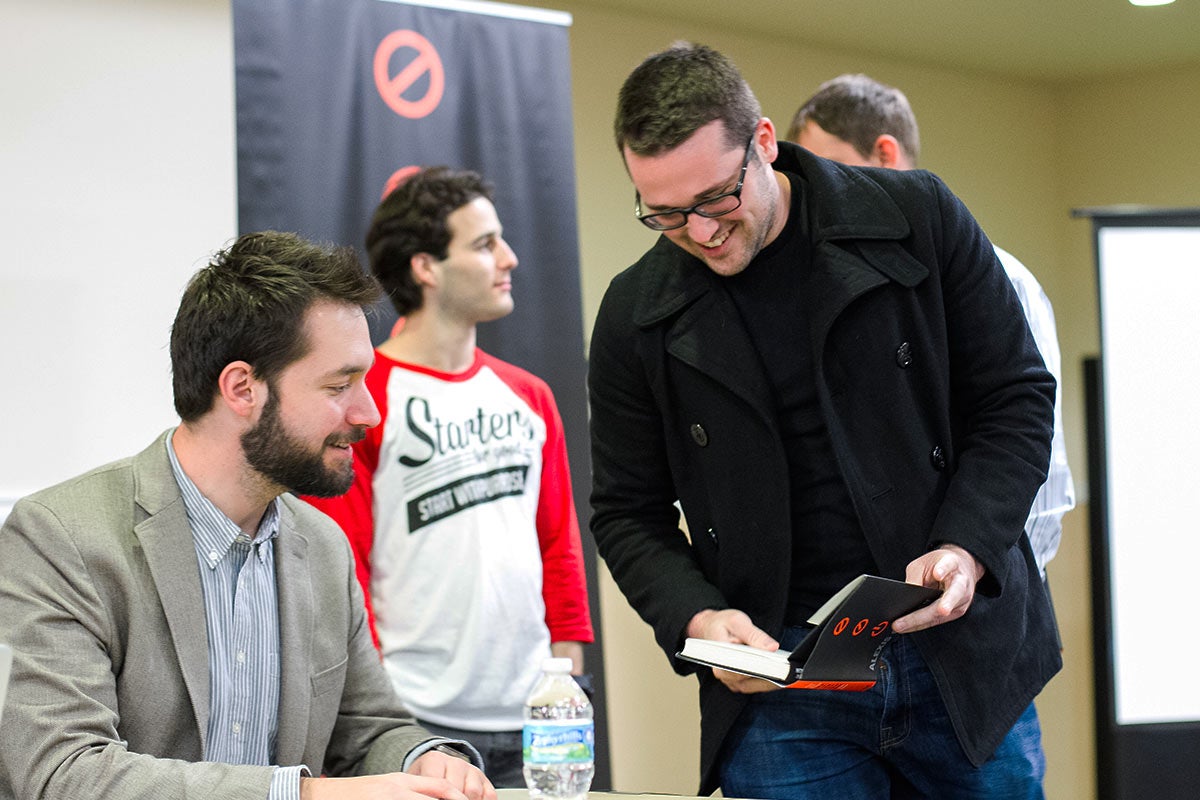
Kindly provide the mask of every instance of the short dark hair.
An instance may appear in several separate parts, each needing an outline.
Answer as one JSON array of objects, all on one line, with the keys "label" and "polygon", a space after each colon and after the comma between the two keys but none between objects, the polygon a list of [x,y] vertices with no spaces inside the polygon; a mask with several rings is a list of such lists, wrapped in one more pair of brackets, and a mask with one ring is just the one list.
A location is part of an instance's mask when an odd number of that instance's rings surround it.
[{"label": "short dark hair", "polygon": [[423,168],[388,194],[375,211],[366,238],[366,249],[371,270],[380,283],[400,317],[420,308],[424,301],[422,289],[412,275],[411,259],[419,253],[427,253],[439,259],[446,257],[452,236],[446,220],[451,213],[480,197],[492,201],[492,189],[477,172],[454,169],[444,166]]},{"label": "short dark hair", "polygon": [[628,77],[620,90],[614,128],[617,147],[623,153],[626,146],[639,156],[655,156],[674,148],[692,136],[698,129],[715,120],[724,122],[726,142],[729,146],[742,148],[753,133],[761,115],[761,106],[747,83],[731,60],[707,46],[678,41],[669,48],[645,59]]},{"label": "short dark hair", "polygon": [[249,363],[256,378],[271,382],[288,366],[307,354],[310,344],[304,332],[305,313],[316,301],[327,300],[356,305],[366,310],[380,298],[379,285],[363,270],[353,249],[312,243],[293,233],[267,231],[243,234],[194,275],[185,290],[171,330],[170,343],[175,409],[183,421],[195,421],[211,409],[222,370],[231,362],[240,360]]},{"label": "short dark hair", "polygon": [[900,90],[877,81],[863,74],[845,74],[823,83],[812,97],[801,106],[794,117],[786,137],[789,141],[796,141],[805,123],[810,119],[827,132],[849,143],[865,158],[869,158],[879,136],[887,134],[896,137],[912,166],[917,166],[920,149],[919,132],[915,116],[907,98]]}]

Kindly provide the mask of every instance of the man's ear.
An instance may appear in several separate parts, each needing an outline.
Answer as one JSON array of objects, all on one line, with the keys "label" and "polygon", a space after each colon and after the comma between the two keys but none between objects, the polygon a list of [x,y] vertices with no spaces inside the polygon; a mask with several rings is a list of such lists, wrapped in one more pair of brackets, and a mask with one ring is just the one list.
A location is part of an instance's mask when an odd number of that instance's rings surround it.
[{"label": "man's ear", "polygon": [[778,156],[778,144],[777,135],[772,121],[767,117],[761,117],[757,125],[754,135],[757,145],[763,149],[764,159],[768,164],[773,163]]},{"label": "man's ear", "polygon": [[261,408],[267,401],[267,383],[255,377],[252,367],[246,361],[236,361],[227,364],[220,374],[218,381],[218,393],[220,401],[236,415],[249,419],[254,413],[255,409]]},{"label": "man's ear", "polygon": [[437,273],[435,267],[438,260],[428,253],[421,252],[413,255],[410,261],[410,268],[415,282],[422,287],[437,286]]},{"label": "man's ear", "polygon": [[896,137],[889,134],[883,134],[876,139],[872,152],[872,160],[879,166],[894,169],[907,169],[911,168],[903,149]]}]

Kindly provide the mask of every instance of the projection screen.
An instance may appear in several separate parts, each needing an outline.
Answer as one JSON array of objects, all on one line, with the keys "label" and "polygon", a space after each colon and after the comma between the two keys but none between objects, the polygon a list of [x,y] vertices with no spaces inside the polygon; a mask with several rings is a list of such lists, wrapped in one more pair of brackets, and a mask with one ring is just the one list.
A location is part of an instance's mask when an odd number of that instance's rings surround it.
[{"label": "projection screen", "polygon": [[1197,353],[1200,336],[1200,227],[1103,227],[1097,230],[1108,490],[1109,576],[1111,591],[1115,712],[1117,724],[1200,721],[1200,680],[1170,680],[1195,664],[1200,645],[1187,622],[1196,606],[1200,561],[1200,357]]},{"label": "projection screen", "polygon": [[1200,682],[1194,678],[1200,642],[1192,627],[1200,585],[1200,359],[1200,209],[1119,209],[1077,210],[1074,215],[1092,217],[1096,240],[1101,356],[1084,367],[1089,380],[1089,480],[1092,526],[1099,790],[1102,798],[1193,797],[1200,767],[1193,754],[1200,748]]}]

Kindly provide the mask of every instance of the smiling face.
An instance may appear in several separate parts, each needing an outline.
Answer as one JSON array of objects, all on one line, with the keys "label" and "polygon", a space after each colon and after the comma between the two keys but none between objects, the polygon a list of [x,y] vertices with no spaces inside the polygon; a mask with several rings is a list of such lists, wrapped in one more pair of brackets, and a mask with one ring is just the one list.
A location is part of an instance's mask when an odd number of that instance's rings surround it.
[{"label": "smiling face", "polygon": [[365,316],[358,306],[319,300],[307,310],[302,331],[308,343],[308,353],[288,366],[268,386],[268,398],[255,425],[240,437],[246,462],[265,479],[283,490],[326,497],[345,493],[354,479],[351,444],[364,438],[366,429],[379,423],[381,417],[363,381],[374,357]]},{"label": "smiling face", "polygon": [[427,296],[427,300],[436,303],[439,312],[471,325],[504,317],[513,310],[511,273],[518,263],[517,257],[502,236],[502,227],[493,204],[485,197],[477,197],[447,215],[446,222],[451,235],[445,258],[430,261],[429,267],[433,282],[433,294]]},{"label": "smiling face", "polygon": [[[663,233],[677,246],[700,259],[717,275],[728,276],[742,272],[757,254],[780,233],[786,220],[786,198],[781,177],[769,166],[777,154],[774,129],[769,119],[761,118],[755,130],[739,208],[727,214],[711,218],[689,213],[685,226]],[[676,148],[653,156],[639,156],[626,146],[624,156],[629,173],[639,195],[643,215],[690,207],[735,188],[745,152],[741,146],[728,144],[724,122],[716,120],[703,126]]]}]

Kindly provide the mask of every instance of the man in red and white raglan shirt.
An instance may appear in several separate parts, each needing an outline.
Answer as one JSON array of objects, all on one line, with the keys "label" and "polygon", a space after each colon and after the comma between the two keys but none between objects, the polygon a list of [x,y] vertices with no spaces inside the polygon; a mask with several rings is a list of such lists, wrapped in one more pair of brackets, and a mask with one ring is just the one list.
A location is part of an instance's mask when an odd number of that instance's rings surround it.
[{"label": "man in red and white raglan shirt", "polygon": [[504,238],[488,185],[476,173],[436,167],[422,170],[390,193],[376,210],[366,240],[371,267],[404,322],[377,350],[366,383],[384,418],[356,448],[356,482],[343,498],[309,500],[341,524],[353,547],[382,657],[398,693],[425,727],[471,741],[484,756],[485,772],[497,787],[521,786],[522,705],[547,656],[571,657],[576,675],[583,672],[583,644],[593,641],[578,523],[573,502],[562,422],[549,387],[540,379],[476,348],[476,325],[503,317],[512,311],[511,274],[518,260]]}]

